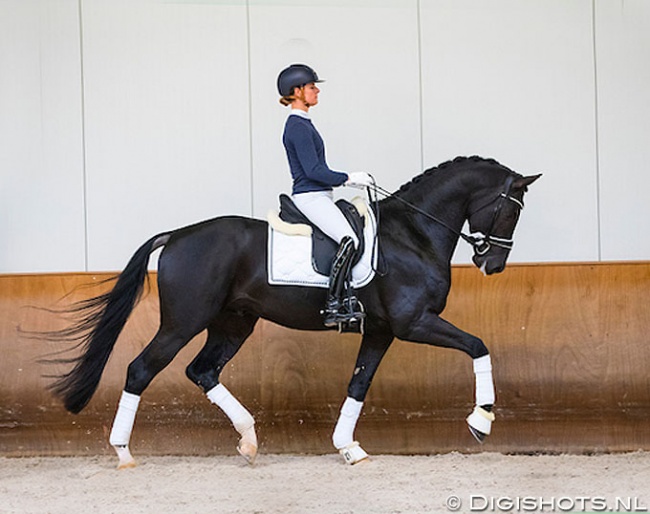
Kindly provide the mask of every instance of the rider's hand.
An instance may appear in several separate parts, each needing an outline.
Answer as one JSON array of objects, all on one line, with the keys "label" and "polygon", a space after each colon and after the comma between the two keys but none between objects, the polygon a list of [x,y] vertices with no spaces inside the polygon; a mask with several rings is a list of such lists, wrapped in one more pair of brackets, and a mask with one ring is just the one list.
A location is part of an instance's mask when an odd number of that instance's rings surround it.
[{"label": "rider's hand", "polygon": [[353,172],[348,175],[348,179],[345,183],[346,186],[363,188],[372,186],[374,182],[373,178],[367,173],[363,172]]}]

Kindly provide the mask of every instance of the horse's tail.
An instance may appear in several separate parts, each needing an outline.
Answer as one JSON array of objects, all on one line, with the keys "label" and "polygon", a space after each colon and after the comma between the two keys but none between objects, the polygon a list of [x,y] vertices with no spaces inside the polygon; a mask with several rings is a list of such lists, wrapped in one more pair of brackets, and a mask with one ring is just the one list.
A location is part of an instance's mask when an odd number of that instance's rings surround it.
[{"label": "horse's tail", "polygon": [[78,319],[73,325],[62,330],[45,334],[45,338],[66,341],[77,341],[82,350],[79,356],[68,359],[58,359],[49,362],[73,363],[74,367],[67,373],[58,377],[50,387],[53,393],[62,399],[66,409],[74,414],[78,413],[87,405],[97,388],[104,369],[116,342],[130,315],[142,294],[147,273],[148,263],[151,252],[167,243],[170,233],[164,233],[151,238],[136,251],[125,268],[117,277],[116,283],[112,290],[102,295],[75,303],[66,312],[72,314]]}]

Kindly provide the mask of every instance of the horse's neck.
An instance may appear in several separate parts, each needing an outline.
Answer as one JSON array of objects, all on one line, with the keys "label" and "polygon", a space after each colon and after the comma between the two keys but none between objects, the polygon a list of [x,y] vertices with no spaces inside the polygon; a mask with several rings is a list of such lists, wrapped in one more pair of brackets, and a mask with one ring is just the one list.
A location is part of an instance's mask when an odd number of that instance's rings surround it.
[{"label": "horse's neck", "polygon": [[411,184],[408,190],[398,193],[403,200],[413,205],[430,216],[411,212],[410,216],[404,217],[404,210],[412,209],[400,201],[393,201],[389,215],[404,219],[411,219],[408,233],[413,238],[417,239],[419,245],[425,244],[431,247],[431,254],[436,256],[444,264],[450,260],[458,242],[460,232],[464,223],[470,193],[462,184],[470,181],[463,180],[451,173],[439,173],[423,178],[418,184]]},{"label": "horse's neck", "polygon": [[471,184],[471,180],[467,180],[455,173],[449,172],[439,172],[421,181],[411,195],[406,194],[405,199],[409,202],[409,196],[413,199],[413,203],[438,221],[422,216],[416,220],[422,230],[438,232],[440,229],[453,230],[457,237],[465,221],[468,201],[471,193],[470,188],[465,184]]}]

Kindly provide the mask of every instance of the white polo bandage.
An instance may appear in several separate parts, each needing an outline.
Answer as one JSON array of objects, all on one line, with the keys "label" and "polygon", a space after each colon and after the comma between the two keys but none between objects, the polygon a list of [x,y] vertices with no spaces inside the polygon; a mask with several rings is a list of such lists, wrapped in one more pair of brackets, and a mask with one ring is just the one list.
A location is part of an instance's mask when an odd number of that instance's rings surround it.
[{"label": "white polo bandage", "polygon": [[109,441],[112,446],[127,446],[129,442],[133,427],[140,400],[140,396],[123,391],[119,403],[117,412],[113,424],[110,436]]},{"label": "white polo bandage", "polygon": [[236,430],[242,435],[254,425],[254,418],[238,400],[229,392],[223,384],[219,384],[206,393],[209,400],[216,405],[221,408],[226,415],[231,421]]},{"label": "white polo bandage", "polygon": [[490,355],[489,354],[473,360],[473,365],[475,376],[475,385],[476,389],[475,393],[476,397],[476,405],[493,405],[495,402],[495,394],[492,373],[492,368]]},{"label": "white polo bandage", "polygon": [[353,434],[364,403],[360,402],[349,396],[345,401],[341,409],[340,415],[333,434],[332,440],[335,447],[340,450],[352,444],[354,440]]}]

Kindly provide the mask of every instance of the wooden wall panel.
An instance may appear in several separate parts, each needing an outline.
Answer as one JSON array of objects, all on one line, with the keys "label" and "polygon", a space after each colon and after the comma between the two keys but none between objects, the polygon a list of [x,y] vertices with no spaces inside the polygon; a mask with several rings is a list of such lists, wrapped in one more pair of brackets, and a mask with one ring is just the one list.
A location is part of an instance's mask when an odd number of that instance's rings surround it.
[{"label": "wooden wall panel", "polygon": [[[459,352],[396,341],[387,354],[370,391],[356,435],[370,453],[432,453],[449,451],[560,452],[587,452],[650,449],[650,378],[647,372],[650,355],[648,331],[650,327],[650,263],[544,265],[511,265],[502,275],[485,278],[473,267],[460,266],[453,269],[453,283],[445,318],[484,340],[492,352],[497,390],[497,422],[486,446],[475,445],[463,422],[472,407],[473,383],[470,360]],[[136,309],[116,347],[94,398],[80,416],[69,415],[46,390],[49,379],[42,376],[63,371],[65,367],[39,364],[38,359],[57,348],[49,343],[22,338],[18,330],[47,330],[63,326],[54,314],[32,308],[61,305],[99,293],[103,286],[80,287],[104,279],[107,275],[0,275],[0,455],[28,455],[93,454],[110,452],[107,439],[128,364],[155,333],[159,316],[154,274],[151,291]],[[331,451],[330,436],[353,369],[360,338],[354,335],[298,332],[261,321],[252,336],[223,374],[223,381],[256,416],[262,451],[319,453]],[[201,334],[156,378],[143,397],[132,440],[134,454],[208,454],[233,453],[237,435],[225,419],[184,376],[184,369],[203,343]]]}]

